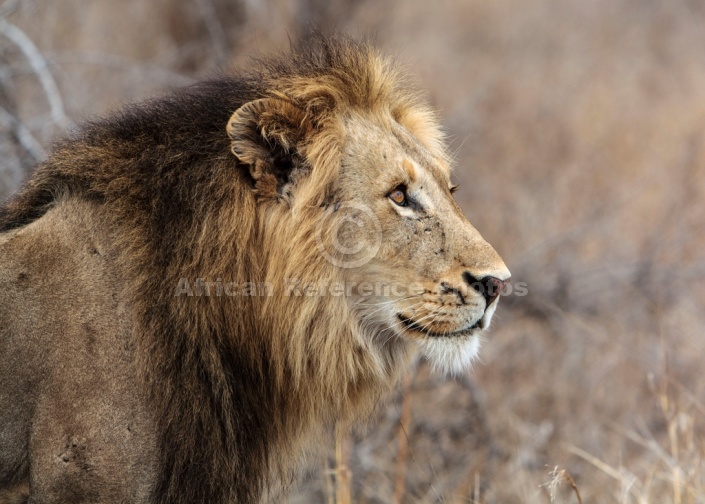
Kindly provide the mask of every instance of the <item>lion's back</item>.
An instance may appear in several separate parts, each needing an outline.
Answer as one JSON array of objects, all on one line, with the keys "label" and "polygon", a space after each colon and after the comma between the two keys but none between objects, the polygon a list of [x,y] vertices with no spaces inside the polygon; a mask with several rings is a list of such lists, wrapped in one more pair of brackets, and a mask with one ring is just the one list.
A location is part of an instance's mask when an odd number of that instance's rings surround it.
[{"label": "lion's back", "polygon": [[[130,309],[119,300],[123,279],[115,268],[114,251],[104,219],[92,204],[75,200],[59,204],[31,224],[0,235],[0,403],[0,487],[4,481],[23,481],[28,477],[27,453],[38,449],[46,456],[35,457],[33,463],[46,464],[49,472],[62,471],[62,477],[69,479],[102,478],[101,474],[88,476],[87,468],[95,465],[93,459],[109,457],[92,451],[91,441],[80,424],[86,421],[101,427],[90,432],[97,439],[111,439],[107,445],[118,451],[135,441],[131,433],[148,423],[142,408],[143,401],[137,390],[129,330]],[[135,444],[152,443],[147,435]],[[72,434],[84,431],[80,439]],[[119,474],[125,469],[114,467]],[[37,446],[39,439],[45,446]]]}]

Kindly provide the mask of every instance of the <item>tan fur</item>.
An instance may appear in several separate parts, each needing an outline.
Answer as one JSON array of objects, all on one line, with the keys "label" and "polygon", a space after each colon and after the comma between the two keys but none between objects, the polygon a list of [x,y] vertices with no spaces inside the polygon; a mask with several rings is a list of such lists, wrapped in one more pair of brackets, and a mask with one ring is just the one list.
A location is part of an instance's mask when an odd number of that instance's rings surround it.
[{"label": "tan fur", "polygon": [[414,164],[407,159],[404,159],[402,163],[404,168],[406,171],[409,179],[412,183],[416,181],[416,174],[413,165]]},{"label": "tan fur", "polygon": [[[490,275],[504,282],[510,275],[498,255],[467,221],[449,193],[449,156],[433,113],[407,86],[400,71],[367,46],[335,39],[282,59],[267,60],[240,81],[219,81],[132,110],[127,115],[90,126],[75,139],[63,144],[0,215],[0,315],[11,322],[0,329],[0,350],[11,357],[0,362],[0,386],[16,391],[0,397],[10,428],[0,432],[0,486],[24,483],[32,474],[32,493],[41,502],[243,502],[258,502],[278,482],[286,482],[313,441],[332,428],[365,419],[397,382],[419,351],[439,367],[456,373],[475,356],[480,331],[487,328],[497,303],[478,287]],[[201,277],[218,293],[218,282],[267,284],[267,295],[176,294],[183,278],[192,286]],[[386,196],[399,185],[408,188],[409,205],[399,207]],[[35,312],[69,322],[68,329],[36,324]],[[71,453],[69,460],[46,466],[37,459],[44,453]],[[37,405],[53,405],[60,389],[68,400],[62,411]],[[24,283],[24,279],[56,279],[54,287]],[[64,243],[35,252],[35,243]],[[69,476],[74,487],[69,492],[58,484]],[[33,381],[35,372],[52,377],[47,381]],[[60,277],[77,279],[70,287],[60,282]],[[22,407],[8,406],[24,393]],[[77,379],[91,368],[91,379]],[[70,406],[74,396],[84,409]],[[38,436],[36,425],[49,426]]]}]

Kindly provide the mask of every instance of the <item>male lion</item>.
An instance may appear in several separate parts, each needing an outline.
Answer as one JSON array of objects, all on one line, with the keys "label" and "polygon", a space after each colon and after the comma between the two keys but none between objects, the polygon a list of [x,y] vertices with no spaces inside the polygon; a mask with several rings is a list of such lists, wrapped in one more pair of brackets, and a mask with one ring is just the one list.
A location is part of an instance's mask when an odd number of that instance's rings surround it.
[{"label": "male lion", "polygon": [[30,503],[256,503],[272,495],[271,489],[289,481],[298,462],[318,435],[368,417],[378,400],[393,388],[418,353],[450,373],[464,369],[477,353],[480,333],[487,328],[509,273],[499,256],[464,217],[451,195],[449,157],[433,113],[406,87],[403,75],[368,46],[340,39],[318,40],[288,56],[262,61],[250,73],[201,83],[88,124],[62,143],[0,212],[0,491]]}]

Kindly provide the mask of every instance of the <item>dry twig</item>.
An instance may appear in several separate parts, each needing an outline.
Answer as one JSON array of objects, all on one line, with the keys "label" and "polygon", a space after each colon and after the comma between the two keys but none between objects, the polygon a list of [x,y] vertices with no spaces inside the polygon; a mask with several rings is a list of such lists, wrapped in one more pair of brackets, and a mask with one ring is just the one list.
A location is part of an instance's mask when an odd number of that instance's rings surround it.
[{"label": "dry twig", "polygon": [[551,502],[555,502],[556,493],[557,489],[561,482],[566,481],[571,487],[577,498],[578,504],[582,504],[582,500],[576,484],[569,472],[564,469],[560,469],[556,465],[551,472],[552,480],[544,485],[544,486],[548,487],[550,495]]},{"label": "dry twig", "polygon": [[50,71],[46,60],[31,39],[26,33],[3,17],[0,17],[0,33],[8,39],[19,48],[27,59],[33,71],[37,76],[46,96],[50,106],[52,120],[63,129],[69,124],[69,120],[65,113],[63,101],[56,83]]},{"label": "dry twig", "polygon": [[411,414],[411,402],[410,387],[412,379],[412,375],[410,373],[404,378],[402,392],[403,396],[402,401],[402,409],[399,428],[397,437],[399,446],[396,464],[396,477],[394,494],[392,502],[395,504],[401,504],[405,491],[405,479],[408,454],[408,437],[404,427],[410,424]]},{"label": "dry twig", "polygon": [[45,157],[45,152],[39,141],[33,135],[27,127],[18,119],[4,108],[0,105],[0,125],[12,131],[20,144],[32,157],[35,161],[39,161]]}]

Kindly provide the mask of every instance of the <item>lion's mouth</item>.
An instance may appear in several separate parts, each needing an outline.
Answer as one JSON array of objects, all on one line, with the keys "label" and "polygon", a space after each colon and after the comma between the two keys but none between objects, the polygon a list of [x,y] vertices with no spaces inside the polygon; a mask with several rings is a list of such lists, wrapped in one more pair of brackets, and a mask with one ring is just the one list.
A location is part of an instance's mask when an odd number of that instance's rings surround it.
[{"label": "lion's mouth", "polygon": [[420,332],[431,337],[454,337],[467,335],[482,327],[482,318],[478,319],[473,325],[462,329],[450,332],[435,332],[430,330],[422,325],[400,313],[396,315],[397,317],[404,327],[408,330]]}]

